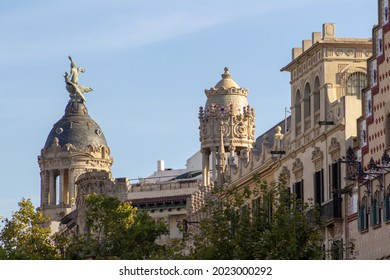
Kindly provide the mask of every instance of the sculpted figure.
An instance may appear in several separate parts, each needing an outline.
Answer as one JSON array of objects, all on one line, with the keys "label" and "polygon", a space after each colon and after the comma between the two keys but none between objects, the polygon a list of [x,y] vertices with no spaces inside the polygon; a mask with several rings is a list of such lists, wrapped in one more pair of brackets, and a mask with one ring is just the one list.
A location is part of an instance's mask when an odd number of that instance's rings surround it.
[{"label": "sculpted figure", "polygon": [[73,61],[71,56],[67,56],[71,62],[70,69],[70,76],[66,71],[64,75],[67,90],[70,94],[70,98],[75,100],[78,101],[85,102],[86,100],[84,93],[92,91],[92,88],[87,86],[82,86],[78,84],[78,74],[80,73],[84,73],[85,69],[81,67],[77,67],[75,62]]},{"label": "sculpted figure", "polygon": [[275,129],[276,133],[274,135],[274,145],[273,150],[278,151],[284,150],[283,149],[283,140],[284,136],[281,132],[281,127],[279,126],[278,125]]}]

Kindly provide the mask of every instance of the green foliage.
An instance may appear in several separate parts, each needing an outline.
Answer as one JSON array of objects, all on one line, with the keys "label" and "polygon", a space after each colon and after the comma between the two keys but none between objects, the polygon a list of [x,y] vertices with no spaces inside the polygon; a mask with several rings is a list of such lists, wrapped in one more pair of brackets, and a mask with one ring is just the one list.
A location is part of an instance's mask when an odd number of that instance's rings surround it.
[{"label": "green foliage", "polygon": [[41,212],[35,210],[33,205],[30,199],[22,199],[19,203],[19,210],[13,213],[11,220],[5,218],[1,220],[4,226],[0,233],[0,259],[23,259],[27,260],[50,259],[56,259],[59,257],[55,247],[50,237],[50,229],[42,226],[49,221],[48,218],[43,216]]},{"label": "green foliage", "polygon": [[311,205],[302,203],[294,198],[286,189],[284,180],[280,180],[268,186],[264,183],[259,183],[254,190],[245,189],[240,193],[235,193],[223,190],[218,190],[215,196],[224,199],[210,200],[204,210],[206,218],[201,220],[198,233],[192,236],[193,244],[191,252],[187,257],[191,259],[313,259],[323,259],[322,238],[320,232],[319,214]]},{"label": "green foliage", "polygon": [[90,229],[91,235],[85,237],[77,236],[65,236],[64,234],[56,235],[56,241],[63,257],[71,259],[80,258],[111,259],[147,259],[154,258],[164,250],[164,246],[159,245],[155,242],[158,237],[167,233],[167,228],[165,224],[156,222],[146,213],[132,206],[128,202],[122,203],[116,198],[109,196],[92,194],[85,197],[86,209],[86,225]]}]

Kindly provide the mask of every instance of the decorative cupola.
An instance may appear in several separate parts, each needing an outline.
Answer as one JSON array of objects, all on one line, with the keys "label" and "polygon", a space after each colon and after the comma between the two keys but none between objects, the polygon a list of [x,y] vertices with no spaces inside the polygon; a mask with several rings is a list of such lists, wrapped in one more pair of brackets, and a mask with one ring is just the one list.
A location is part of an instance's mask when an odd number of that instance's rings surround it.
[{"label": "decorative cupola", "polygon": [[[222,79],[213,87],[205,91],[207,98],[205,108],[200,107],[199,111],[200,131],[200,137],[202,157],[203,185],[206,186],[210,185],[210,175],[213,182],[217,181],[217,174],[218,170],[226,170],[219,164],[227,162],[231,165],[235,165],[235,158],[251,150],[254,140],[255,117],[253,108],[250,107],[247,100],[248,90],[239,86],[232,78],[228,68],[225,67]],[[218,180],[218,184],[221,184],[221,180]],[[222,156],[226,157],[223,161]],[[224,155],[227,150],[228,154]],[[210,163],[210,155],[211,157],[211,166]]]},{"label": "decorative cupola", "polygon": [[98,124],[89,116],[87,108],[85,104],[86,101],[84,93],[93,90],[89,87],[78,85],[78,74],[85,72],[85,69],[76,66],[76,63],[69,57],[71,61],[71,72],[64,75],[67,90],[70,94],[68,103],[65,109],[65,113],[61,119],[55,123],[48,136],[45,144],[38,159],[41,177],[41,210],[52,219],[52,230],[56,230],[56,226],[63,216],[70,212],[76,203],[77,191],[75,187],[75,183],[79,176],[89,171],[100,170],[111,172],[113,160],[110,155],[110,151],[103,133]]}]

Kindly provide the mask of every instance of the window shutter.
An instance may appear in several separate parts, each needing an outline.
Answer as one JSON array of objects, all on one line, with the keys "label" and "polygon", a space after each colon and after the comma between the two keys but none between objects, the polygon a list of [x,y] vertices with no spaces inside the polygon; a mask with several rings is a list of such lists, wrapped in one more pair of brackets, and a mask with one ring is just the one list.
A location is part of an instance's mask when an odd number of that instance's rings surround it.
[{"label": "window shutter", "polygon": [[328,191],[329,197],[328,197],[329,199],[332,198],[332,192],[333,188],[332,179],[332,165],[329,165],[328,168]]},{"label": "window shutter", "polygon": [[359,207],[358,212],[358,230],[359,232],[362,231],[362,208]]},{"label": "window shutter", "polygon": [[321,197],[321,201],[319,202],[323,202],[325,201],[324,196],[324,171],[322,168],[320,171],[320,183]]},{"label": "window shutter", "polygon": [[383,207],[383,211],[384,221],[388,221],[390,218],[389,211],[390,213],[390,200],[388,196],[386,196],[384,200]]},{"label": "window shutter", "polygon": [[341,189],[341,166],[340,162],[336,161],[338,162],[335,163],[337,167],[337,189]]},{"label": "window shutter", "polygon": [[320,201],[318,196],[319,196],[318,182],[317,177],[317,172],[316,172],[314,173],[313,174],[313,184],[314,200],[314,204],[319,204],[320,206]]},{"label": "window shutter", "polygon": [[375,216],[376,212],[375,207],[375,203],[373,202],[371,202],[370,207],[370,225],[371,227],[375,225]]},{"label": "window shutter", "polygon": [[362,229],[365,230],[368,228],[368,214],[367,209],[365,206],[363,209],[363,225]]}]

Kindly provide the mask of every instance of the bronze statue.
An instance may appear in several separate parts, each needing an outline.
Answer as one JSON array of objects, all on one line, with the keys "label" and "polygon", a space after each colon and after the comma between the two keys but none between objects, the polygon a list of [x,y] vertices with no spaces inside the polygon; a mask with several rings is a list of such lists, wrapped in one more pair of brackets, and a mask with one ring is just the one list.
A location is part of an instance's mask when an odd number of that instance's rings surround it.
[{"label": "bronze statue", "polygon": [[93,90],[91,87],[86,86],[82,86],[78,84],[78,74],[80,73],[84,73],[85,69],[81,67],[77,67],[75,62],[73,61],[71,56],[67,56],[71,62],[70,69],[70,76],[66,71],[64,75],[67,90],[70,94],[70,99],[79,102],[84,103],[86,100],[84,93],[89,92]]}]

